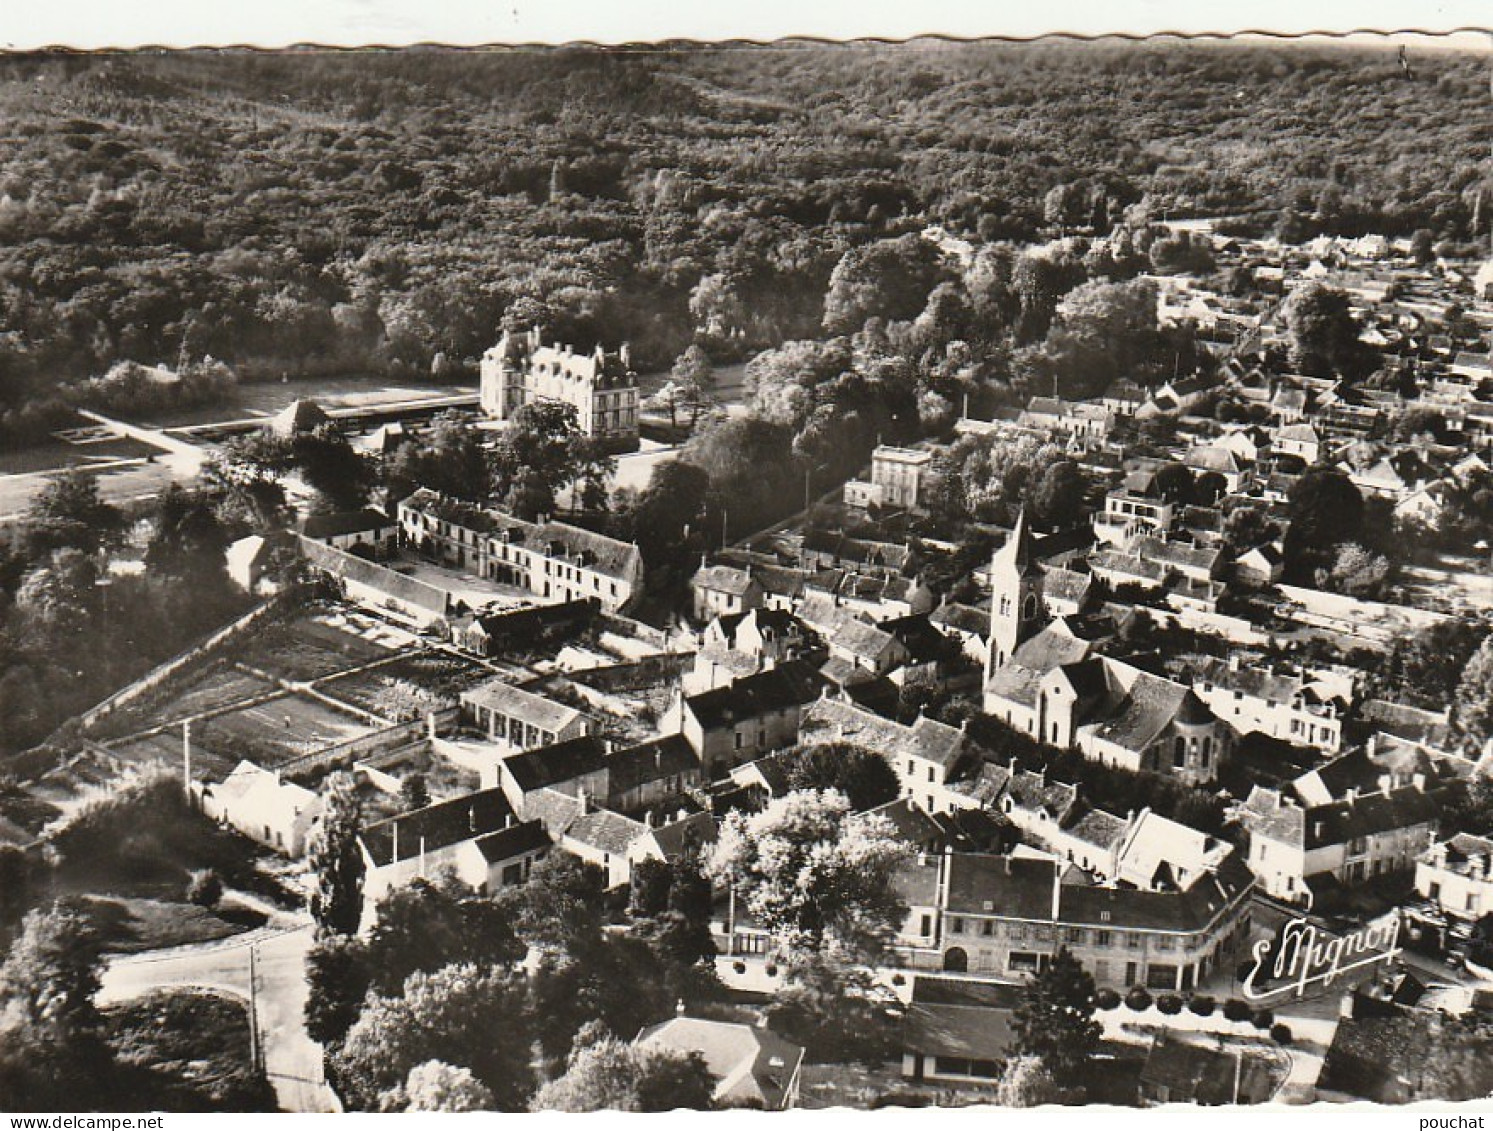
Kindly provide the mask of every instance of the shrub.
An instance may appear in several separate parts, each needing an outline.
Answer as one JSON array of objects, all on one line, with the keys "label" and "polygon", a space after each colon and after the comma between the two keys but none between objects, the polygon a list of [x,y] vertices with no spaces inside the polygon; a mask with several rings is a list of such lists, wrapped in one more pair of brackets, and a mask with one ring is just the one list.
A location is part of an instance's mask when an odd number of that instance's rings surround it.
[{"label": "shrub", "polygon": [[1270,1035],[1273,1040],[1282,1045],[1286,1045],[1290,1044],[1293,1038],[1293,1034],[1289,1026],[1283,1023],[1276,1023],[1270,1027]]},{"label": "shrub", "polygon": [[765,967],[765,974],[769,977],[776,977],[778,973],[778,967],[772,963],[768,963]]},{"label": "shrub", "polygon": [[1152,1003],[1152,995],[1143,986],[1135,986],[1127,994],[1125,998],[1125,1004],[1131,1009],[1138,1012],[1148,1009]]},{"label": "shrub", "polygon": [[1214,998],[1206,994],[1193,996],[1188,1002],[1188,1007],[1191,1012],[1201,1017],[1211,1016],[1215,1011],[1216,1003]]},{"label": "shrub", "polygon": [[1262,1008],[1254,1013],[1251,1018],[1251,1022],[1256,1029],[1264,1030],[1270,1029],[1274,1021],[1273,1011],[1267,1008]]},{"label": "shrub", "polygon": [[223,894],[223,883],[214,869],[193,870],[189,875],[185,896],[188,902],[202,907],[211,908],[217,905]]},{"label": "shrub", "polygon": [[1117,1008],[1121,1002],[1121,997],[1115,990],[1108,988],[1103,988],[1096,991],[1095,1002],[1098,1009],[1107,1011]]},{"label": "shrub", "polygon": [[900,973],[895,973],[891,979],[892,985],[900,987],[906,985],[906,979],[904,975]]},{"label": "shrub", "polygon": [[744,974],[747,968],[745,963],[741,960],[737,960],[732,963],[732,968],[735,973],[739,975]]},{"label": "shrub", "polygon": [[1173,1016],[1180,1014],[1183,1008],[1183,999],[1177,994],[1163,994],[1158,998],[1156,1003],[1159,1011],[1166,1015]]},{"label": "shrub", "polygon": [[1251,1010],[1247,1003],[1237,998],[1230,998],[1224,1003],[1223,1012],[1225,1018],[1235,1022],[1248,1020],[1251,1015]]}]

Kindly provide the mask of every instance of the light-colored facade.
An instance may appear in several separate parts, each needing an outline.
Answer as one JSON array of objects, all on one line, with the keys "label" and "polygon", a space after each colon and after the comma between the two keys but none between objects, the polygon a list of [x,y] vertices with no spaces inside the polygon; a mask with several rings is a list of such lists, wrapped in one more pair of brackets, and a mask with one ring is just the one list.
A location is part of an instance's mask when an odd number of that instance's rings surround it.
[{"label": "light-colored facade", "polygon": [[882,445],[873,450],[871,462],[871,483],[881,489],[881,504],[913,510],[921,505],[923,488],[933,459],[930,451]]},{"label": "light-colored facade", "polygon": [[1447,840],[1435,843],[1420,856],[1416,863],[1415,884],[1417,893],[1436,904],[1449,915],[1461,919],[1474,921],[1493,910],[1493,839],[1458,833]]},{"label": "light-colored facade", "polygon": [[1154,990],[1183,991],[1196,987],[1216,969],[1227,968],[1244,956],[1250,936],[1249,896],[1254,880],[1232,854],[1181,890],[1142,890],[1122,886],[1063,883],[1067,865],[1050,858],[950,853],[920,858],[903,884],[910,913],[895,943],[905,962],[912,967],[1017,979],[1034,974],[1049,964],[1059,948],[1066,947],[1101,985],[1119,989],[1142,984]]},{"label": "light-colored facade", "polygon": [[480,364],[480,399],[483,410],[494,419],[508,421],[521,406],[542,402],[567,404],[574,408],[580,432],[609,446],[635,448],[638,440],[639,398],[637,375],[632,368],[629,348],[625,344],[612,354],[599,345],[591,354],[574,352],[569,345],[543,345],[541,332],[536,328],[522,335],[505,332],[499,342],[484,355]]},{"label": "light-colored facade", "polygon": [[476,576],[525,590],[546,604],[591,599],[610,612],[624,609],[642,591],[644,568],[639,547],[556,520],[533,523],[422,489],[398,504],[400,537],[405,546]]}]

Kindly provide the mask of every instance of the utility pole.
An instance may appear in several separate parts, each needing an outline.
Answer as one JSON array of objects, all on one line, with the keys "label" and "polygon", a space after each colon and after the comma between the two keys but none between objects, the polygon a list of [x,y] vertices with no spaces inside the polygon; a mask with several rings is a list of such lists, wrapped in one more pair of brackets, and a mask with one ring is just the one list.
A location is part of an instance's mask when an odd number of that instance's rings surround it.
[{"label": "utility pole", "polygon": [[191,795],[191,719],[189,718],[183,721],[183,782],[184,793],[190,803]]},{"label": "utility pole", "polygon": [[251,943],[249,949],[249,1014],[251,1065],[256,1070],[262,1070],[262,1050],[260,1046],[257,1006],[257,943]]}]

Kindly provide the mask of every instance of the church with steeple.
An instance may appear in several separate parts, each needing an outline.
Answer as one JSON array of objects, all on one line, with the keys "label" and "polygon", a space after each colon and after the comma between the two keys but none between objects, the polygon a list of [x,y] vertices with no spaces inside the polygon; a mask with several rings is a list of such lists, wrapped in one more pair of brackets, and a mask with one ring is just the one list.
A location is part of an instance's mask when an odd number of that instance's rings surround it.
[{"label": "church with steeple", "polygon": [[991,570],[992,589],[989,658],[990,673],[997,670],[1009,661],[1019,645],[1035,634],[1045,621],[1044,586],[1044,571],[1034,549],[1032,536],[1024,511],[1019,512],[1011,535],[994,555]]}]

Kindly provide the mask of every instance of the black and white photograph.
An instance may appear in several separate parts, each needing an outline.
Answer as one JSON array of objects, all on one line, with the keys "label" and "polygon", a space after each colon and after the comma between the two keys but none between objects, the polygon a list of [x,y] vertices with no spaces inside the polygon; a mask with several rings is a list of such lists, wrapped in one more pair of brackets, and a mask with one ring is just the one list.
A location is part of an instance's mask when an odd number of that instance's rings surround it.
[{"label": "black and white photograph", "polygon": [[1123,10],[980,16],[872,10],[838,35],[811,8],[779,30],[640,20],[631,38],[610,13],[493,12],[470,42],[351,0],[327,23],[255,37],[115,11],[94,25],[0,14],[0,1111],[30,1113],[826,1112],[907,1109],[1422,1104],[1453,1113],[1493,1095],[1493,41],[1446,4],[1372,26],[1385,4],[1278,29],[1214,3],[1192,23],[1128,25]]}]

